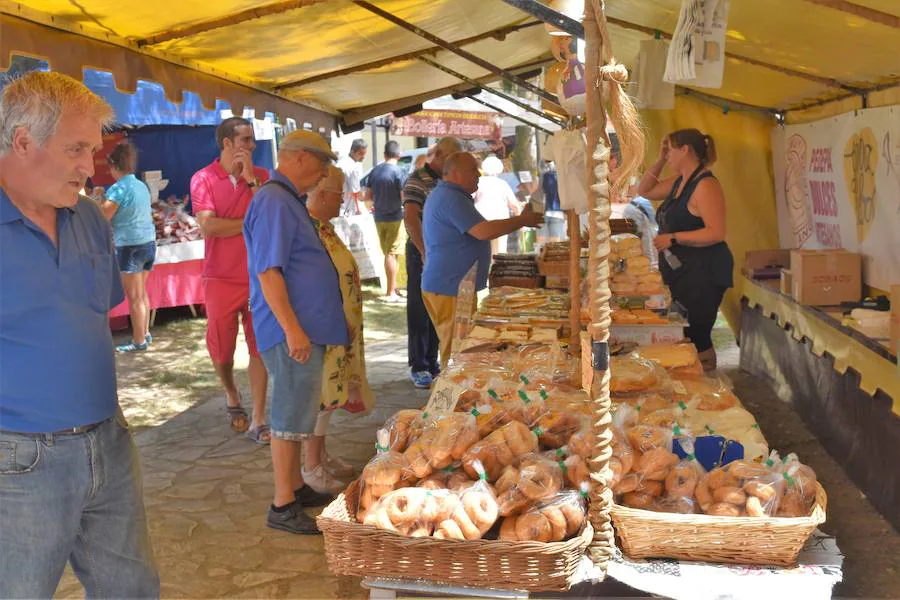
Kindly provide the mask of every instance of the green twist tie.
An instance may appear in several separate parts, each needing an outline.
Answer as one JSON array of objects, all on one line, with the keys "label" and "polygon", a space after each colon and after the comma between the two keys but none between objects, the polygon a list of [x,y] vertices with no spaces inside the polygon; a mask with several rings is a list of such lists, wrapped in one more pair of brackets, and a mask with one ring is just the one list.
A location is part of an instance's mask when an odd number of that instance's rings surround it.
[{"label": "green twist tie", "polygon": [[694,454],[692,453],[686,453],[686,456],[689,461],[693,461],[697,460]]},{"label": "green twist tie", "polygon": [[486,472],[482,470],[483,471],[479,473],[479,480],[482,481],[487,481],[487,474]]},{"label": "green twist tie", "polygon": [[566,456],[566,453],[560,448],[561,449],[556,449],[555,452],[556,456],[561,458]]},{"label": "green twist tie", "polygon": [[492,389],[488,389],[487,392],[490,397],[498,401],[499,401],[499,398],[496,392]]},{"label": "green twist tie", "polygon": [[523,374],[520,374],[519,378],[525,385],[529,385],[530,383],[529,379]]},{"label": "green twist tie", "polygon": [[578,492],[581,497],[585,499],[588,499],[589,495],[589,491],[581,490],[578,491]]},{"label": "green twist tie", "polygon": [[562,470],[564,476],[568,474],[568,469],[564,461],[558,461],[558,464]]},{"label": "green twist tie", "polygon": [[766,466],[770,468],[774,466],[775,462],[775,461],[770,458],[765,461]]},{"label": "green twist tie", "polygon": [[527,394],[524,390],[519,390],[518,394],[521,399],[527,404],[531,402]]},{"label": "green twist tie", "polygon": [[792,487],[796,486],[796,480],[789,474],[788,473],[784,473],[784,478],[788,483],[788,485]]},{"label": "green twist tie", "polygon": [[707,425],[704,425],[705,429],[708,433],[713,434],[715,433],[713,429]]},{"label": "green twist tie", "polygon": [[681,430],[678,424],[676,422],[673,426],[673,433],[676,437],[677,436],[681,435]]},{"label": "green twist tie", "polygon": [[687,409],[687,405],[682,401],[679,401],[678,404],[679,408],[684,411],[685,410]]},{"label": "green twist tie", "polygon": [[447,473],[452,473],[457,468],[451,465],[442,469],[442,471],[446,472]]},{"label": "green twist tie", "polygon": [[423,412],[422,417],[422,419],[427,419],[429,415],[427,412]]},{"label": "green twist tie", "polygon": [[384,447],[376,443],[376,451],[379,452],[386,452],[390,449],[388,447]]},{"label": "green twist tie", "polygon": [[431,490],[427,490],[426,493],[426,497],[430,497],[434,495],[433,494]]},{"label": "green twist tie", "polygon": [[540,426],[536,426],[532,431],[539,437],[543,436],[545,432],[542,430]]},{"label": "green twist tie", "polygon": [[543,389],[541,389],[539,393],[541,398],[546,401],[547,400],[549,396],[545,390]]},{"label": "green twist tie", "polygon": [[758,429],[760,429],[760,425],[757,423],[755,423],[755,424],[751,426],[751,428]]},{"label": "green twist tie", "polygon": [[470,414],[476,417],[480,415],[481,414],[478,410],[477,408],[473,408],[472,410],[471,408]]}]

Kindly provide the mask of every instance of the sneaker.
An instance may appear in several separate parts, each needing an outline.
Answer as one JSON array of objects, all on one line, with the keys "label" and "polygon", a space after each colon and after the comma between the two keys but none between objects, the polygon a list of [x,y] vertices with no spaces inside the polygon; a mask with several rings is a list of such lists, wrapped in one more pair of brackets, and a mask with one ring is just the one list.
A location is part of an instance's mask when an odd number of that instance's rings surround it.
[{"label": "sneaker", "polygon": [[308,487],[317,492],[323,494],[330,494],[334,495],[346,488],[347,484],[333,477],[327,470],[323,464],[321,464],[311,471],[301,470],[302,477],[307,485],[303,487]]},{"label": "sneaker", "polygon": [[295,492],[295,501],[304,507],[320,507],[328,505],[334,500],[334,496],[330,494],[317,492],[309,485],[304,485]]},{"label": "sneaker", "polygon": [[152,334],[148,333],[147,333],[145,337],[145,344],[149,346],[152,343],[153,339]]},{"label": "sneaker", "polygon": [[318,528],[314,519],[305,514],[302,510],[302,505],[296,501],[289,505],[283,511],[276,511],[274,506],[270,505],[268,512],[266,525],[271,528],[296,534],[309,535],[316,535],[321,533]]},{"label": "sneaker", "polygon": [[325,468],[330,474],[339,479],[342,478],[349,478],[356,474],[353,466],[342,459],[338,457],[329,455],[326,451],[324,462]]},{"label": "sneaker", "polygon": [[421,389],[428,389],[432,386],[433,378],[430,372],[426,371],[417,371],[419,372],[410,371],[410,378],[416,388]]},{"label": "sneaker", "polygon": [[120,353],[141,352],[148,350],[148,343],[136,343],[132,341],[122,345],[116,346],[115,350]]},{"label": "sneaker", "polygon": [[394,295],[389,296],[382,296],[381,299],[383,302],[391,304],[405,304],[406,300],[400,296]]}]

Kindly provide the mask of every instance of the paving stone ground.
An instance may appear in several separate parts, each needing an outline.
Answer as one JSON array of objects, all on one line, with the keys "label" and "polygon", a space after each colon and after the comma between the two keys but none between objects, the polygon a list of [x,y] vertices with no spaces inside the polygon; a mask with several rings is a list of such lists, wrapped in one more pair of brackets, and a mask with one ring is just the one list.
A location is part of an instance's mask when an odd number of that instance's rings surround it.
[{"label": "paving stone ground", "polygon": [[[139,432],[135,437],[142,460],[145,500],[151,538],[162,581],[163,598],[309,598],[366,597],[356,578],[332,576],[327,569],[321,536],[299,536],[267,529],[264,518],[273,492],[269,449],[231,432],[227,424],[223,397],[214,397],[180,414],[159,426]],[[371,343],[367,349],[370,382],[377,399],[375,410],[363,417],[337,412],[332,421],[327,450],[361,468],[374,452],[374,432],[390,414],[402,408],[422,406],[427,399],[427,392],[414,390],[406,375],[406,340]],[[69,571],[57,591],[59,597],[83,597],[82,587]]]}]

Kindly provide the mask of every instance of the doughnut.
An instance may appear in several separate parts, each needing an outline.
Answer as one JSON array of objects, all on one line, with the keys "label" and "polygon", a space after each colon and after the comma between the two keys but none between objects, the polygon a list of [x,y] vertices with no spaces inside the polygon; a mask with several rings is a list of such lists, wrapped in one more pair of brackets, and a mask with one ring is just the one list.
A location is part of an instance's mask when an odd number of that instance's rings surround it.
[{"label": "doughnut", "polygon": [[580,456],[585,459],[591,458],[591,450],[586,432],[582,430],[575,433],[571,436],[568,443],[568,447],[571,452]]},{"label": "doughnut", "polygon": [[564,502],[558,507],[566,519],[567,528],[566,537],[569,537],[578,533],[581,529],[584,523],[586,516],[585,512],[580,503],[574,502]]},{"label": "doughnut", "polygon": [[645,479],[665,480],[669,469],[678,462],[677,456],[665,449],[657,447],[648,450],[638,459],[635,471],[640,474],[643,474]]},{"label": "doughnut", "polygon": [[693,500],[688,497],[680,496],[676,497],[667,497],[656,500],[655,510],[662,512],[681,514],[693,514],[695,511],[695,504]]},{"label": "doughnut", "polygon": [[432,494],[426,493],[422,501],[419,518],[422,521],[433,524],[437,520],[441,505],[439,499]]},{"label": "doughnut", "polygon": [[495,446],[495,452],[496,468],[501,471],[506,466],[511,464],[515,461],[516,455],[506,443],[502,443]]},{"label": "doughnut", "polygon": [[634,491],[638,493],[646,493],[654,497],[658,497],[662,495],[664,486],[662,481],[643,479],[645,480],[640,481]]},{"label": "doughnut", "polygon": [[386,497],[385,508],[388,516],[394,524],[409,523],[419,520],[422,511],[423,497],[412,493],[410,490],[404,489],[392,493],[392,495]]},{"label": "doughnut", "polygon": [[736,478],[730,475],[724,469],[715,469],[709,473],[708,482],[709,489],[712,490],[722,487],[739,487],[740,483]]},{"label": "doughnut", "polygon": [[[477,425],[473,426],[471,424],[468,426],[464,426],[457,434],[450,450],[450,454],[453,460],[460,460],[468,449],[468,448],[480,440]],[[470,414],[465,417],[471,418]]]},{"label": "doughnut", "polygon": [[709,506],[706,511],[706,514],[717,516],[736,517],[741,516],[741,509],[733,504],[725,502],[717,502]]},{"label": "doughnut", "polygon": [[758,498],[762,504],[766,504],[772,501],[776,497],[777,493],[775,488],[772,484],[768,484],[757,481],[750,481],[744,485],[743,490],[749,495]]},{"label": "doughnut", "polygon": [[609,467],[612,472],[612,478],[610,481],[610,486],[613,487],[620,481],[624,475],[623,465],[620,459],[614,455],[609,461]]},{"label": "doughnut", "polygon": [[473,483],[466,475],[464,471],[458,470],[451,473],[451,474],[447,481],[447,488],[454,491],[458,491]]},{"label": "doughnut", "polygon": [[459,525],[454,521],[450,519],[440,522],[434,533],[434,537],[441,539],[464,540],[465,538]]},{"label": "doughnut", "polygon": [[470,540],[480,539],[482,534],[480,530],[466,512],[465,508],[461,504],[454,512],[451,518],[459,527],[465,539]]},{"label": "doughnut", "polygon": [[520,456],[534,451],[537,447],[537,436],[527,428],[527,426],[517,421],[514,421],[497,431],[503,431],[508,446],[514,456]]},{"label": "doughnut", "polygon": [[482,534],[493,526],[498,517],[498,508],[496,500],[487,493],[473,490],[470,490],[463,495],[462,501],[465,511]]},{"label": "doughnut", "polygon": [[363,478],[366,483],[390,487],[392,489],[400,480],[402,473],[402,469],[398,466],[390,464],[387,460],[383,462],[375,463],[363,473]]},{"label": "doughnut", "polygon": [[666,432],[662,429],[645,425],[639,425],[629,429],[627,435],[629,441],[633,447],[643,452],[653,448],[663,448],[668,446],[668,441],[666,437]]},{"label": "doughnut", "polygon": [[622,478],[622,480],[612,488],[615,494],[623,494],[632,492],[636,489],[640,479],[638,475],[634,473],[629,473]]},{"label": "doughnut", "polygon": [[613,447],[613,455],[621,461],[623,471],[623,475],[628,473],[633,469],[635,461],[635,453],[627,443],[628,442],[623,442],[620,444]]},{"label": "doughnut", "polygon": [[657,427],[662,427],[667,429],[672,428],[677,421],[677,417],[674,411],[669,409],[665,410],[658,410],[645,415],[643,410],[641,411],[642,417],[640,421],[642,425],[647,425]]},{"label": "doughnut", "polygon": [[669,496],[677,496],[689,498],[694,496],[698,478],[697,471],[693,468],[688,466],[674,467],[670,472],[665,481],[665,487],[666,491]]},{"label": "doughnut", "polygon": [[705,511],[709,505],[713,504],[713,498],[709,488],[708,475],[702,475],[695,488],[695,495],[700,508]]},{"label": "doughnut", "polygon": [[494,485],[497,492],[500,493],[506,492],[510,488],[517,484],[519,479],[519,471],[515,468],[511,466],[506,466],[503,470],[500,476],[496,481]]},{"label": "doughnut", "polygon": [[420,481],[416,486],[422,488],[432,491],[443,489],[447,489],[445,485],[442,485],[441,481],[437,479],[433,478],[433,475],[427,478]]},{"label": "doughnut", "polygon": [[516,534],[516,523],[517,517],[513,516],[510,516],[503,519],[499,533],[499,539],[506,541],[518,541],[518,538]]},{"label": "doughnut", "polygon": [[584,459],[577,455],[571,455],[564,462],[567,478],[572,487],[579,489],[582,483],[590,480],[590,472]]},{"label": "doughnut", "polygon": [[448,494],[440,499],[437,515],[435,519],[436,522],[440,522],[451,518],[453,514],[461,504],[459,496],[452,494]]},{"label": "doughnut", "polygon": [[566,517],[559,508],[551,506],[541,512],[547,519],[551,526],[551,541],[563,541],[567,536],[567,524]]},{"label": "doughnut", "polygon": [[746,507],[747,515],[751,517],[763,517],[767,515],[761,503],[759,498],[755,496],[750,496],[747,498]]},{"label": "doughnut", "polygon": [[372,510],[374,525],[378,528],[396,532],[397,529],[389,514],[388,514],[386,506],[380,506]]},{"label": "doughnut", "polygon": [[776,513],[776,516],[783,517],[803,517],[808,515],[809,511],[804,502],[800,494],[795,490],[790,490],[780,499]]},{"label": "doughnut", "polygon": [[552,532],[552,528],[548,519],[542,513],[533,512],[517,516],[515,527],[515,531],[517,538],[521,541],[532,540],[534,541],[547,542],[551,541]]},{"label": "doughnut", "polygon": [[728,474],[737,479],[742,479],[760,477],[764,477],[770,474],[770,471],[763,465],[747,460],[741,459],[728,464],[726,468]]},{"label": "doughnut", "polygon": [[519,488],[524,495],[532,500],[541,500],[555,494],[559,491],[561,484],[559,477],[556,476],[549,467],[539,464],[534,464],[523,468],[520,472]]},{"label": "doughnut", "polygon": [[405,460],[408,468],[416,478],[423,479],[432,473],[433,469],[424,451],[420,441],[418,441],[409,446],[404,454]]},{"label": "doughnut", "polygon": [[511,488],[499,496],[498,501],[498,511],[500,515],[507,516],[515,514],[519,512],[529,504],[529,500],[515,488]]},{"label": "doughnut", "polygon": [[721,503],[725,502],[739,506],[746,504],[747,496],[745,492],[741,488],[729,486],[723,486],[712,491],[713,498],[716,502]]},{"label": "doughnut", "polygon": [[648,509],[653,505],[654,497],[647,493],[633,491],[625,494],[623,497],[623,504],[629,507],[639,509]]}]

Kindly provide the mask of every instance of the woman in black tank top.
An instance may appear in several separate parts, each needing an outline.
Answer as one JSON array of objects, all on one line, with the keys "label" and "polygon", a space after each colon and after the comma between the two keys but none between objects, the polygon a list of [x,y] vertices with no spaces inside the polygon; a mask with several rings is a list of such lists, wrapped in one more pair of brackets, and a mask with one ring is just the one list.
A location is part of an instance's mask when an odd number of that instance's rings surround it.
[{"label": "woman in black tank top", "polygon": [[[725,291],[733,286],[733,257],[725,241],[725,201],[721,186],[709,170],[716,157],[713,138],[695,129],[675,131],[663,140],[658,161],[643,175],[638,192],[647,199],[663,201],[657,212],[659,232],[653,243],[660,254],[660,271],[675,300],[688,311],[686,334],[696,346],[705,369],[715,369],[716,357],[710,335]],[[667,164],[675,174],[661,179],[660,174]]]}]

